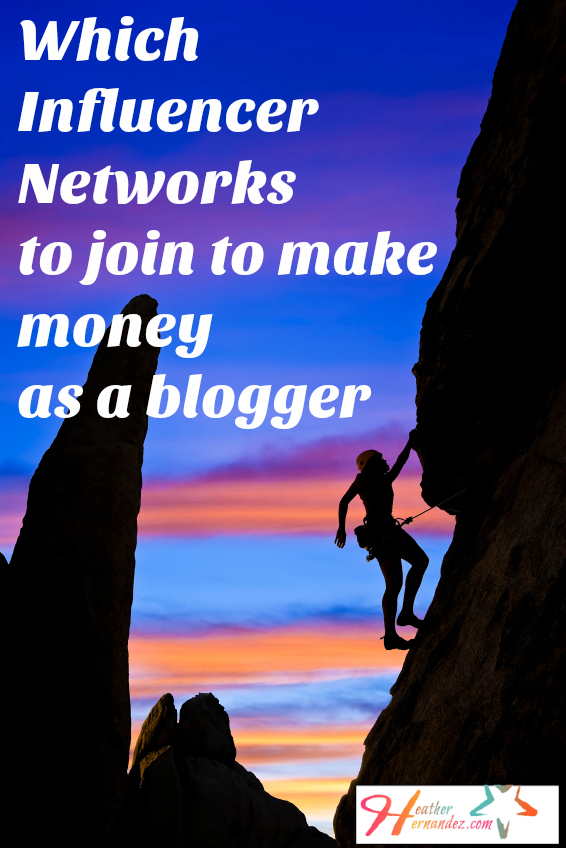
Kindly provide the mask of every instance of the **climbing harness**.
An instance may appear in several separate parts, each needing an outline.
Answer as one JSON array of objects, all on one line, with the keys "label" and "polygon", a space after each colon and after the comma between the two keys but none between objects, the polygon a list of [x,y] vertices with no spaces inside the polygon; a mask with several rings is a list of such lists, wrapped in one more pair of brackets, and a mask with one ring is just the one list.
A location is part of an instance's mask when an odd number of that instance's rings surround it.
[{"label": "climbing harness", "polygon": [[[411,523],[419,517],[462,494],[481,480],[481,477],[460,491],[446,498],[418,514],[414,516],[410,516],[404,519],[398,518],[393,518],[394,525],[400,528]],[[363,524],[354,529],[360,547],[368,551],[366,558],[368,562],[377,558],[372,548],[368,535],[367,518],[363,518]],[[393,541],[393,537],[389,528],[385,528],[385,537],[381,541],[387,543]]]}]

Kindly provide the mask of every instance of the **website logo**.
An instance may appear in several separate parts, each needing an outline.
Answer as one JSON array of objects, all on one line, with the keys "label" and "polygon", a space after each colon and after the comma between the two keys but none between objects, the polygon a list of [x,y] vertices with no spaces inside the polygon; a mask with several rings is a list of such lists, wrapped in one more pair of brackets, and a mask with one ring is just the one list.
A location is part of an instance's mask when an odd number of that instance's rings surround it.
[{"label": "website logo", "polygon": [[486,785],[478,786],[356,786],[356,840],[358,844],[444,844],[496,844],[504,840],[508,843],[537,844],[558,844],[558,786],[541,786]]}]

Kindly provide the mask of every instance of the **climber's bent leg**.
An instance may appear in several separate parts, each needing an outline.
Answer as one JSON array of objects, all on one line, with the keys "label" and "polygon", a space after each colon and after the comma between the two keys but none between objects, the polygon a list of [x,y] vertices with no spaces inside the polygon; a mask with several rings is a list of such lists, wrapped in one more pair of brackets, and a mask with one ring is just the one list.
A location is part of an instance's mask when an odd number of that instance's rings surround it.
[{"label": "climber's bent leg", "polygon": [[397,610],[397,600],[402,587],[403,577],[401,558],[394,556],[390,556],[379,561],[381,570],[385,579],[386,587],[382,602],[385,630],[386,636],[396,636],[395,622],[395,618]]},{"label": "climber's bent leg", "polygon": [[429,558],[412,537],[401,529],[398,533],[399,545],[399,552],[402,559],[409,563],[411,567],[406,577],[402,608],[396,622],[401,626],[411,625],[418,628],[422,621],[415,616],[413,607],[416,596],[429,562]]}]

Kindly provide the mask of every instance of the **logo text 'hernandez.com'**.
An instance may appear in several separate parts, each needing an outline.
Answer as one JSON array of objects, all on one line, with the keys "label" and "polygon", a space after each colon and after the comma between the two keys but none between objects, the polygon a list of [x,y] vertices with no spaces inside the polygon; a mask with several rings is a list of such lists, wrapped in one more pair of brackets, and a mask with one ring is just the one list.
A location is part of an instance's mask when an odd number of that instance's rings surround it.
[{"label": "logo text 'hernandez.com'", "polygon": [[484,786],[356,786],[356,827],[358,844],[410,843],[421,844],[457,844],[496,843],[503,839],[509,842],[527,844],[558,844],[558,787],[545,786],[527,787],[504,785]]}]

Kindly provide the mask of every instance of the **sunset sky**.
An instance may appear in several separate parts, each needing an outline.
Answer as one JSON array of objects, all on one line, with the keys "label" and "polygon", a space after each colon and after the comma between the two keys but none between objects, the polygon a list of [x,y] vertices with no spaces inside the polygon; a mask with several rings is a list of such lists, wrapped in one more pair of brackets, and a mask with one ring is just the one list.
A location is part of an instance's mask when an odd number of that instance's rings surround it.
[{"label": "sunset sky", "polygon": [[[331,832],[332,811],[358,770],[365,736],[388,699],[404,655],[382,649],[381,574],[356,545],[353,528],[363,516],[361,503],[352,502],[346,549],[333,546],[338,500],[355,476],[355,455],[371,446],[393,462],[415,423],[413,363],[417,360],[420,325],[426,302],[441,277],[454,243],[456,192],[461,169],[479,129],[513,2],[478,0],[385,3],[380,0],[211,3],[147,2],[81,4],[81,13],[116,34],[121,15],[134,16],[134,34],[147,27],[168,28],[171,17],[180,16],[200,33],[196,62],[76,61],[77,40],[61,62],[24,62],[20,20],[35,20],[40,34],[49,20],[58,20],[61,32],[79,16],[76,2],[22,2],[7,8],[1,35],[8,82],[3,91],[1,322],[0,550],[9,557],[18,534],[30,477],[61,423],[58,417],[24,419],[18,412],[18,397],[28,385],[83,385],[94,351],[77,345],[16,348],[23,313],[65,313],[73,323],[90,312],[109,320],[137,293],[154,295],[163,314],[213,314],[209,342],[201,357],[187,360],[175,356],[175,343],[162,349],[157,372],[183,392],[190,374],[202,374],[203,390],[220,383],[239,393],[248,385],[298,385],[371,386],[371,399],[357,402],[352,418],[315,418],[306,409],[296,427],[282,431],[270,425],[271,412],[257,430],[237,429],[234,412],[222,418],[172,416],[150,422],[146,445],[130,655],[133,735],[159,696],[170,690],[178,706],[197,692],[213,692],[229,712],[239,761],[258,775],[270,792],[299,804],[311,823]],[[220,99],[224,109],[236,99],[317,99],[320,111],[304,118],[300,132],[202,132],[101,132],[94,123],[91,132],[16,132],[24,91],[39,91],[39,100],[68,98],[75,104],[93,87],[120,88],[120,99]],[[172,205],[162,194],[146,205],[92,202],[91,194],[79,205],[17,202],[24,164],[37,162],[46,173],[58,162],[61,176],[77,169],[91,174],[110,165],[113,171],[181,172],[235,171],[244,159],[270,177],[279,170],[296,172],[292,200],[283,204],[230,204],[231,189],[221,189],[214,204]],[[374,242],[383,230],[408,248],[421,241],[439,246],[430,275],[368,275],[276,275],[283,242],[327,242],[331,256],[344,242]],[[149,229],[160,232],[159,243],[189,241],[194,245],[193,274],[111,276],[105,269],[93,286],[80,286],[94,230],[106,231],[106,246],[126,240],[143,249]],[[414,523],[414,536],[430,555],[431,565],[416,601],[423,615],[433,595],[454,520],[436,509]],[[19,275],[20,244],[35,236],[42,245],[65,241],[74,249],[70,269],[59,276]],[[211,274],[211,245],[228,235],[232,243],[257,242],[265,249],[264,263],[255,275]],[[395,486],[395,516],[421,513],[419,464],[414,454]]]}]

